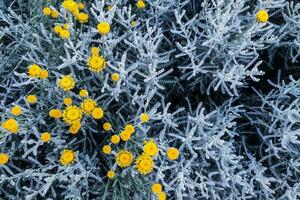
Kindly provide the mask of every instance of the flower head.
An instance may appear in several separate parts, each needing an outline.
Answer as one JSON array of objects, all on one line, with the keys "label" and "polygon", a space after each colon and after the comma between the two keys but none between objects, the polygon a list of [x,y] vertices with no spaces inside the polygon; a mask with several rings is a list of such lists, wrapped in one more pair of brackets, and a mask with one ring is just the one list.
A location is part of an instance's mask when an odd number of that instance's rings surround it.
[{"label": "flower head", "polygon": [[124,141],[128,141],[131,137],[131,133],[125,130],[121,132],[120,135],[121,139]]},{"label": "flower head", "polygon": [[57,109],[51,109],[49,112],[49,116],[54,118],[57,119],[62,117],[62,113],[61,110]]},{"label": "flower head", "polygon": [[84,112],[86,114],[91,114],[96,107],[97,105],[96,101],[93,100],[89,98],[87,99],[85,99],[81,104],[81,108]]},{"label": "flower head", "polygon": [[124,129],[126,131],[130,133],[131,134],[133,134],[135,130],[135,127],[131,124],[127,124]]},{"label": "flower head", "polygon": [[87,97],[88,95],[88,91],[85,89],[81,89],[79,93],[79,96],[83,97]]},{"label": "flower head", "polygon": [[81,23],[85,23],[88,22],[89,16],[88,14],[82,12],[80,13],[76,16],[77,20]]},{"label": "flower head", "polygon": [[162,190],[162,185],[158,183],[154,183],[153,185],[152,183],[151,189],[153,193],[160,193]]},{"label": "flower head", "polygon": [[43,69],[40,71],[39,78],[43,80],[47,78],[48,78],[49,73],[48,72],[47,70]]},{"label": "flower head", "polygon": [[107,176],[109,179],[113,179],[115,175],[115,172],[113,170],[109,170],[107,173]]},{"label": "flower head", "polygon": [[21,107],[17,105],[18,106],[15,106],[11,108],[11,112],[14,116],[18,116],[21,115],[22,111],[22,108]]},{"label": "flower head", "polygon": [[103,70],[106,66],[106,60],[101,56],[95,55],[91,55],[93,56],[89,57],[88,62],[87,64],[90,70],[94,72],[98,72],[103,71]]},{"label": "flower head", "polygon": [[145,175],[151,173],[153,170],[154,165],[154,161],[153,161],[152,157],[146,154],[141,154],[143,155],[140,155],[137,159],[135,163],[135,166],[138,172],[141,174]]},{"label": "flower head", "polygon": [[28,70],[27,72],[30,77],[34,78],[38,78],[40,76],[41,70],[40,66],[36,64],[34,64],[29,66],[28,65]]},{"label": "flower head", "polygon": [[51,13],[51,17],[55,19],[59,17],[59,14],[57,10],[52,10]]},{"label": "flower head", "polygon": [[97,26],[98,32],[102,35],[107,35],[110,31],[110,26],[108,22],[100,22]]},{"label": "flower head", "polygon": [[104,113],[102,108],[100,107],[96,107],[92,112],[92,117],[95,119],[99,119],[103,118]]},{"label": "flower head", "polygon": [[151,141],[146,142],[144,145],[143,149],[144,153],[150,156],[154,156],[157,155],[159,150],[156,144],[153,140],[149,140]]},{"label": "flower head", "polygon": [[40,138],[44,143],[45,141],[45,143],[50,141],[51,139],[51,134],[49,132],[45,132],[41,134]]},{"label": "flower head", "polygon": [[118,81],[120,77],[118,73],[114,73],[110,75],[112,76],[111,77],[112,81],[116,82],[117,81]]},{"label": "flower head", "polygon": [[269,16],[266,10],[259,10],[256,15],[256,20],[260,23],[266,23],[268,21],[269,17]]},{"label": "flower head", "polygon": [[142,9],[145,8],[146,5],[145,4],[144,0],[138,0],[136,4],[136,6],[138,9]]},{"label": "flower head", "polygon": [[75,152],[71,150],[67,149],[66,149],[61,153],[60,160],[60,164],[65,166],[68,165],[72,164],[75,160]]},{"label": "flower head", "polygon": [[9,159],[9,155],[5,153],[0,153],[0,165],[5,165],[7,163]]},{"label": "flower head", "polygon": [[171,160],[176,160],[178,158],[179,154],[179,150],[177,148],[171,147],[167,150],[167,157]]},{"label": "flower head", "polygon": [[59,87],[65,91],[67,91],[72,90],[75,86],[75,82],[72,76],[70,75],[64,75],[66,76],[62,76],[60,80],[59,78],[58,85]]},{"label": "flower head", "polygon": [[111,150],[111,146],[107,145],[104,145],[102,149],[103,153],[106,154],[110,154],[112,149]]},{"label": "flower head", "polygon": [[111,138],[111,142],[114,144],[118,144],[120,141],[120,137],[117,135],[113,135]]},{"label": "flower head", "polygon": [[70,32],[68,30],[62,29],[59,33],[60,37],[63,39],[69,39],[70,37]]},{"label": "flower head", "polygon": [[149,120],[149,115],[147,113],[143,113],[140,115],[140,119],[142,123],[148,122]]},{"label": "flower head", "polygon": [[68,106],[72,104],[72,99],[68,97],[66,99],[65,97],[63,101],[66,106]]},{"label": "flower head", "polygon": [[43,10],[43,14],[47,16],[51,15],[51,9],[48,7],[44,7]]},{"label": "flower head", "polygon": [[67,107],[63,112],[63,120],[67,123],[71,125],[75,122],[81,121],[82,117],[82,113],[81,109],[76,106],[67,106]]},{"label": "flower head", "polygon": [[19,131],[19,127],[18,122],[14,119],[10,118],[12,119],[9,119],[3,122],[2,125],[3,128],[12,133],[17,133]]},{"label": "flower head", "polygon": [[103,125],[103,129],[106,131],[112,130],[111,129],[112,127],[110,123],[109,122],[105,122]]},{"label": "flower head", "polygon": [[26,98],[27,102],[30,104],[35,104],[37,102],[37,98],[36,95],[28,95]]},{"label": "flower head", "polygon": [[74,122],[73,122],[71,126],[69,128],[69,132],[72,134],[77,134],[79,131],[81,127],[81,125],[80,121],[76,121]]},{"label": "flower head", "polygon": [[119,167],[125,168],[129,166],[132,162],[133,161],[133,157],[132,153],[126,150],[123,150],[119,151],[116,155],[115,160],[116,158],[116,162]]}]

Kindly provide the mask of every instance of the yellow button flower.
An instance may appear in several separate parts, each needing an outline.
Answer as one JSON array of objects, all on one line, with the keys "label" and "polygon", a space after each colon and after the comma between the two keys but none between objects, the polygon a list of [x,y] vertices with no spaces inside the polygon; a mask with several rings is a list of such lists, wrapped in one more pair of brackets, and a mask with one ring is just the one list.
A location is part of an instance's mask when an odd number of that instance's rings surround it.
[{"label": "yellow button flower", "polygon": [[111,77],[112,81],[116,81],[115,82],[119,80],[119,78],[120,78],[118,73],[115,73],[111,74]]},{"label": "yellow button flower", "polygon": [[140,155],[137,159],[135,163],[135,166],[138,172],[141,174],[145,175],[151,173],[153,171],[154,163],[153,158],[146,154],[141,154],[143,155]]},{"label": "yellow button flower", "polygon": [[138,9],[142,9],[146,7],[144,6],[146,6],[144,1],[142,0],[138,0],[136,4],[136,6]]},{"label": "yellow button flower", "polygon": [[140,119],[142,123],[145,123],[149,121],[149,115],[147,113],[143,113],[140,115]]},{"label": "yellow button flower", "polygon": [[114,144],[118,144],[120,141],[120,137],[117,135],[113,135],[111,138],[111,142]]},{"label": "yellow button flower", "polygon": [[109,179],[113,179],[115,175],[115,172],[113,170],[109,170],[107,173],[107,176]]},{"label": "yellow button flower", "polygon": [[37,98],[36,95],[28,95],[26,98],[27,102],[30,104],[35,104],[37,102]]},{"label": "yellow button flower", "polygon": [[19,106],[15,106],[11,108],[11,112],[14,116],[18,116],[21,115],[22,111],[22,108]]},{"label": "yellow button flower", "polygon": [[85,89],[81,89],[79,93],[80,96],[83,97],[87,97],[88,95],[88,91]]},{"label": "yellow button flower", "polygon": [[66,106],[72,105],[72,99],[67,97],[66,99],[65,97],[63,101]]},{"label": "yellow button flower", "polygon": [[167,157],[171,160],[176,160],[178,158],[179,154],[179,150],[177,148],[171,147],[167,150]]},{"label": "yellow button flower", "polygon": [[157,194],[158,196],[158,200],[166,200],[166,193],[165,192],[161,192]]},{"label": "yellow button flower", "polygon": [[106,131],[112,130],[111,129],[112,127],[110,123],[109,122],[105,122],[103,125],[103,129]]},{"label": "yellow button flower", "polygon": [[99,48],[97,47],[93,47],[91,48],[92,56],[98,56],[99,54]]},{"label": "yellow button flower", "polygon": [[81,104],[81,108],[84,112],[86,114],[91,114],[96,107],[97,105],[96,101],[93,100],[89,98],[87,99],[85,99]]},{"label": "yellow button flower", "polygon": [[84,13],[80,13],[76,16],[77,20],[81,23],[85,23],[88,22],[89,17],[88,14]]},{"label": "yellow button flower", "polygon": [[40,71],[40,73],[39,77],[43,80],[49,77],[47,76],[49,75],[47,70],[44,69]]},{"label": "yellow button flower", "polygon": [[34,78],[38,78],[40,75],[41,70],[40,66],[36,65],[38,64],[35,64],[28,66],[28,70],[27,72],[30,77]]},{"label": "yellow button flower", "polygon": [[153,140],[151,140],[147,142],[144,145],[143,149],[144,153],[145,153],[150,156],[154,156],[158,154],[159,149],[156,144]]},{"label": "yellow button flower", "polygon": [[266,23],[268,21],[269,17],[269,16],[266,10],[259,10],[256,15],[256,20],[260,23]]},{"label": "yellow button flower", "polygon": [[49,116],[54,118],[57,119],[62,117],[62,112],[58,109],[51,109],[49,112]]},{"label": "yellow button flower", "polygon": [[158,183],[154,183],[153,185],[152,183],[151,189],[153,193],[158,193],[162,192],[162,185]]},{"label": "yellow button flower", "polygon": [[106,60],[101,56],[96,55],[92,55],[92,56],[88,58],[88,62],[87,64],[89,68],[89,70],[93,71],[94,72],[98,72],[103,71],[104,68],[105,70],[106,64]]},{"label": "yellow button flower", "polygon": [[8,131],[12,133],[17,133],[19,131],[19,127],[18,122],[14,119],[10,118],[12,119],[5,120],[2,124],[2,127]]},{"label": "yellow button flower", "polygon": [[63,39],[69,39],[70,37],[70,32],[68,30],[62,29],[59,34],[61,35],[59,36]]},{"label": "yellow button flower", "polygon": [[51,17],[55,19],[59,17],[59,14],[57,10],[52,10],[51,13]]},{"label": "yellow button flower", "polygon": [[102,149],[103,153],[106,154],[110,154],[112,149],[111,150],[111,146],[107,145],[104,145]]},{"label": "yellow button flower", "polygon": [[126,150],[123,150],[119,151],[116,155],[115,160],[116,158],[116,162],[119,167],[125,168],[129,166],[132,162],[133,161],[133,157],[132,153]]},{"label": "yellow button flower", "polygon": [[75,152],[71,150],[67,149],[66,149],[61,153],[60,160],[60,164],[65,166],[68,165],[72,164],[75,160]]},{"label": "yellow button flower", "polygon": [[97,26],[98,32],[102,35],[107,35],[110,31],[110,26],[108,22],[100,22]]},{"label": "yellow button flower", "polygon": [[127,124],[124,129],[126,130],[124,131],[130,132],[128,133],[133,134],[135,130],[134,126],[131,124]]},{"label": "yellow button flower", "polygon": [[41,134],[40,138],[44,143],[45,141],[45,143],[50,141],[51,139],[51,134],[49,132],[45,132]]},{"label": "yellow button flower", "polygon": [[102,108],[98,107],[96,107],[92,112],[92,117],[95,119],[99,119],[103,118],[104,113]]},{"label": "yellow button flower", "polygon": [[71,126],[69,128],[69,132],[74,135],[75,133],[76,135],[79,131],[81,127],[81,125],[80,121],[77,121],[73,122]]},{"label": "yellow button flower", "polygon": [[76,106],[67,106],[67,107],[63,112],[63,120],[67,123],[71,125],[76,122],[81,121],[82,117],[82,113],[81,109]]},{"label": "yellow button flower", "polygon": [[82,10],[85,8],[85,5],[82,3],[78,3],[78,7],[81,11]]},{"label": "yellow button flower", "polygon": [[56,27],[55,25],[53,29],[56,34],[61,34],[59,33],[63,30],[61,26],[56,25]]},{"label": "yellow button flower", "polygon": [[51,9],[48,7],[44,7],[43,10],[43,14],[47,16],[51,15]]},{"label": "yellow button flower", "polygon": [[120,135],[121,139],[124,141],[128,141],[131,137],[131,133],[127,131],[126,132],[125,130],[121,132]]},{"label": "yellow button flower", "polygon": [[65,75],[67,76],[62,76],[60,80],[58,82],[58,86],[65,91],[67,91],[72,90],[75,86],[75,82],[72,76],[70,75]]},{"label": "yellow button flower", "polygon": [[9,159],[9,155],[5,153],[0,153],[0,165],[5,165],[7,163]]}]

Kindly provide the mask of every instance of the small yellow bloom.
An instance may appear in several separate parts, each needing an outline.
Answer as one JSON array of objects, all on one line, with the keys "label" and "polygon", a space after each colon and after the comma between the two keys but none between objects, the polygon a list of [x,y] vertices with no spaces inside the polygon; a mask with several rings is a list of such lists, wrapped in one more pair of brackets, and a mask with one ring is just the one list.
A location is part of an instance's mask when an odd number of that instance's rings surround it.
[{"label": "small yellow bloom", "polygon": [[114,5],[109,5],[108,7],[107,5],[107,10],[110,11],[112,10],[113,6]]},{"label": "small yellow bloom", "polygon": [[49,75],[47,70],[43,69],[44,70],[41,70],[39,77],[43,80],[49,77],[47,76]]},{"label": "small yellow bloom", "polygon": [[109,179],[113,179],[115,175],[115,172],[113,170],[109,170],[107,173],[107,176]]},{"label": "small yellow bloom", "polygon": [[3,128],[12,133],[17,133],[19,131],[19,127],[18,122],[14,119],[10,118],[12,119],[9,119],[3,122],[2,125]]},{"label": "small yellow bloom", "polygon": [[112,149],[111,150],[111,146],[107,145],[104,145],[102,149],[103,153],[106,154],[110,154]]},{"label": "small yellow bloom", "polygon": [[51,9],[48,7],[44,7],[43,10],[43,14],[47,16],[51,15]]},{"label": "small yellow bloom", "polygon": [[79,95],[82,97],[87,97],[88,95],[88,91],[86,89],[82,89],[81,91],[80,89]]},{"label": "small yellow bloom", "polygon": [[110,26],[108,22],[100,22],[97,26],[98,32],[102,35],[107,35],[110,31]]},{"label": "small yellow bloom", "polygon": [[120,137],[117,135],[113,135],[111,138],[111,142],[114,144],[118,144],[120,141]]},{"label": "small yellow bloom", "polygon": [[0,153],[0,165],[5,165],[7,163],[9,159],[9,155],[5,153]]},{"label": "small yellow bloom", "polygon": [[96,101],[93,100],[89,98],[85,99],[84,100],[81,104],[81,108],[84,112],[86,114],[91,114],[96,107],[97,105]]},{"label": "small yellow bloom", "polygon": [[82,117],[82,113],[81,109],[76,106],[67,106],[67,107],[63,112],[63,120],[67,123],[71,125],[76,122],[81,121]]},{"label": "small yellow bloom", "polygon": [[134,27],[137,25],[137,21],[134,21],[134,20],[130,22],[130,24],[133,28]]},{"label": "small yellow bloom", "polygon": [[72,104],[72,99],[67,97],[66,99],[65,97],[63,101],[66,106],[68,106]]},{"label": "small yellow bloom", "polygon": [[59,33],[63,30],[61,26],[55,25],[57,26],[53,26],[55,27],[53,28],[55,33],[57,34],[61,34]]},{"label": "small yellow bloom", "polygon": [[99,119],[103,118],[104,113],[102,108],[98,107],[96,107],[92,112],[92,117],[95,119]]},{"label": "small yellow bloom", "polygon": [[115,160],[116,158],[116,162],[119,167],[125,168],[129,166],[132,162],[133,161],[133,157],[132,153],[126,150],[123,150],[119,151],[116,155]]},{"label": "small yellow bloom", "polygon": [[96,55],[92,55],[92,56],[88,58],[88,62],[87,64],[90,70],[94,72],[98,72],[103,71],[103,70],[106,66],[106,62],[105,58],[104,58],[101,56]]},{"label": "small yellow bloom", "polygon": [[51,139],[51,134],[49,132],[45,132],[41,134],[40,139],[44,142],[49,142]]},{"label": "small yellow bloom", "polygon": [[27,102],[30,104],[35,104],[37,102],[37,98],[36,95],[28,95],[26,98]]},{"label": "small yellow bloom", "polygon": [[110,123],[109,122],[105,122],[103,125],[103,129],[106,131],[112,130],[111,129],[112,127]]},{"label": "small yellow bloom", "polygon": [[54,118],[57,119],[62,117],[62,112],[58,109],[51,109],[49,112],[49,116]]},{"label": "small yellow bloom", "polygon": [[152,183],[151,189],[153,193],[158,193],[162,192],[162,185],[158,183],[154,183],[153,185]]},{"label": "small yellow bloom", "polygon": [[85,23],[88,22],[89,17],[88,14],[84,13],[80,13],[76,16],[77,20],[81,23]]},{"label": "small yellow bloom", "polygon": [[260,23],[266,23],[268,21],[269,17],[269,16],[266,10],[259,10],[256,15],[256,20]]},{"label": "small yellow bloom", "polygon": [[166,193],[165,192],[161,192],[157,194],[158,196],[158,200],[166,200]]},{"label": "small yellow bloom", "polygon": [[69,128],[69,132],[72,134],[77,134],[79,131],[81,127],[81,125],[80,121],[77,121],[73,123],[72,124]]},{"label": "small yellow bloom", "polygon": [[120,135],[121,139],[124,141],[128,141],[131,137],[131,133],[127,131],[126,132],[125,130],[121,132]]},{"label": "small yellow bloom", "polygon": [[82,10],[85,8],[85,5],[82,3],[78,3],[78,7],[81,11]]},{"label": "small yellow bloom", "polygon": [[69,24],[63,24],[63,29],[68,30],[69,28]]},{"label": "small yellow bloom", "polygon": [[11,112],[14,116],[18,116],[21,115],[22,111],[22,108],[19,106],[15,106],[11,108]]},{"label": "small yellow bloom", "polygon": [[137,159],[135,163],[135,166],[138,172],[141,174],[145,175],[151,173],[153,171],[154,163],[153,158],[146,154],[141,154],[143,155],[140,155]]},{"label": "small yellow bloom", "polygon": [[67,149],[66,149],[61,153],[60,160],[60,164],[65,166],[71,164],[75,161],[75,152],[71,150]]},{"label": "small yellow bloom", "polygon": [[34,78],[38,78],[40,75],[41,70],[40,66],[36,65],[38,64],[35,64],[28,66],[28,70],[27,72],[30,77]]},{"label": "small yellow bloom", "polygon": [[144,0],[138,0],[136,4],[136,6],[138,9],[142,9],[145,8],[146,5],[145,4]]},{"label": "small yellow bloom", "polygon": [[97,47],[93,47],[91,48],[92,56],[98,56],[99,54],[99,48]]},{"label": "small yellow bloom", "polygon": [[111,74],[111,77],[112,81],[116,81],[115,82],[119,80],[119,78],[120,78],[118,73],[115,73]]},{"label": "small yellow bloom", "polygon": [[65,91],[68,91],[74,88],[75,86],[75,82],[72,76],[70,75],[65,75],[67,76],[62,76],[60,80],[58,82],[58,86]]},{"label": "small yellow bloom", "polygon": [[159,149],[156,144],[153,140],[149,140],[151,141],[146,142],[144,145],[143,149],[144,153],[150,156],[154,156],[158,154]]},{"label": "small yellow bloom", "polygon": [[134,126],[131,124],[127,124],[124,129],[126,130],[124,131],[130,132],[128,133],[133,134],[135,130]]},{"label": "small yellow bloom", "polygon": [[178,158],[179,154],[179,150],[177,148],[171,147],[167,150],[167,157],[171,160],[176,160]]},{"label": "small yellow bloom", "polygon": [[59,17],[59,14],[57,10],[52,10],[51,13],[51,17],[55,19]]},{"label": "small yellow bloom", "polygon": [[140,118],[141,122],[145,123],[149,121],[149,115],[146,113],[142,113],[140,116]]},{"label": "small yellow bloom", "polygon": [[62,4],[63,8],[64,8],[70,12],[75,16],[79,13],[79,7],[77,3],[75,1],[71,0],[64,0]]},{"label": "small yellow bloom", "polygon": [[69,39],[70,37],[70,32],[67,30],[64,29],[59,32],[61,33],[59,33],[61,38],[65,39]]}]

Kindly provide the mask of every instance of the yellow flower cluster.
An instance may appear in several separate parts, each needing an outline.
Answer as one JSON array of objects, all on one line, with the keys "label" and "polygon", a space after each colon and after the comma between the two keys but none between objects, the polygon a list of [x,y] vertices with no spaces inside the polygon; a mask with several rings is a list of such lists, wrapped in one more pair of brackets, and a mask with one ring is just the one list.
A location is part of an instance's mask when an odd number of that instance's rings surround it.
[{"label": "yellow flower cluster", "polygon": [[76,106],[67,106],[67,107],[63,112],[63,119],[66,123],[71,125],[75,123],[76,122],[81,121],[82,117],[82,110]]},{"label": "yellow flower cluster", "polygon": [[151,187],[152,192],[157,195],[158,199],[159,200],[165,200],[166,198],[166,193],[162,191],[162,185],[158,183],[153,183]]},{"label": "yellow flower cluster", "polygon": [[19,127],[18,122],[14,119],[10,118],[12,119],[5,120],[2,124],[2,128],[3,128],[12,133],[17,133],[19,131]]},{"label": "yellow flower cluster", "polygon": [[50,16],[55,19],[59,17],[59,15],[58,11],[49,7],[44,7],[43,10],[43,14],[47,16]]},{"label": "yellow flower cluster", "polygon": [[139,173],[144,175],[148,174],[152,172],[154,166],[154,162],[152,157],[145,153],[142,154],[136,159],[135,166],[137,170]]},{"label": "yellow flower cluster", "polygon": [[48,76],[48,71],[44,69],[42,69],[39,65],[35,64],[31,64],[33,65],[28,66],[28,70],[27,72],[29,76],[30,77],[35,78],[39,78],[43,80],[47,78]]},{"label": "yellow flower cluster", "polygon": [[71,34],[70,33],[68,29],[69,27],[66,25],[62,26],[56,25],[53,29],[55,33],[61,37],[63,39],[69,39]]},{"label": "yellow flower cluster", "polygon": [[103,71],[103,70],[106,66],[106,60],[100,55],[99,54],[99,49],[95,47],[93,47],[92,50],[92,54],[88,59],[87,64],[90,70],[94,72],[98,72]]},{"label": "yellow flower cluster", "polygon": [[88,14],[79,11],[82,10],[83,10],[85,6],[84,5],[83,3],[78,3],[73,0],[64,0],[62,4],[63,8],[64,8],[70,12],[80,23],[84,23],[88,22],[89,17]]}]

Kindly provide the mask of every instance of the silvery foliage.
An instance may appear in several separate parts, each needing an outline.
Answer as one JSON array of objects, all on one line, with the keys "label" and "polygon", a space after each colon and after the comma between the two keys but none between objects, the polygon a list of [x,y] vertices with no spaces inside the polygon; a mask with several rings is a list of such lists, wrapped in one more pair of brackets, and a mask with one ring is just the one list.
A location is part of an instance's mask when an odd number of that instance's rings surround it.
[{"label": "silvery foliage", "polygon": [[[299,82],[293,79],[287,84],[273,84],[276,88],[266,95],[256,93],[260,99],[255,106],[245,109],[238,99],[222,97],[223,104],[217,106],[213,101],[203,102],[194,102],[186,97],[181,104],[170,103],[174,94],[197,87],[206,95],[213,93],[235,95],[251,80],[258,81],[264,74],[259,57],[261,50],[288,46],[287,58],[296,63],[299,56],[299,4],[282,0],[257,1],[255,5],[251,1],[217,0],[196,1],[190,0],[156,0],[147,2],[150,6],[145,10],[136,12],[133,4],[122,0],[111,0],[112,10],[108,12],[104,1],[92,1],[88,3],[90,15],[97,22],[104,20],[114,24],[113,33],[104,38],[99,36],[95,26],[83,25],[80,29],[72,17],[63,9],[59,8],[61,16],[70,26],[71,33],[78,33],[65,43],[52,32],[53,24],[61,25],[41,15],[41,10],[47,1],[0,1],[0,41],[0,73],[1,77],[0,98],[1,122],[11,116],[9,109],[12,105],[22,105],[23,113],[18,119],[21,131],[16,135],[8,133],[0,128],[0,150],[9,153],[11,159],[8,165],[0,166],[0,197],[11,199],[35,199],[39,198],[58,199],[155,199],[149,190],[152,182],[161,182],[170,199],[300,199],[299,173],[298,110]],[[110,120],[116,132],[122,129],[126,123],[133,123],[136,128],[133,142],[113,148],[113,153],[126,147],[137,156],[142,152],[143,141],[153,138],[160,148],[160,154],[155,160],[155,170],[148,176],[141,176],[132,168],[119,170],[114,163],[114,157],[101,154],[101,147],[109,141],[110,134],[102,131],[101,123]],[[76,91],[68,93],[78,105],[81,100],[76,93],[84,87],[105,111],[105,119],[99,123],[88,117],[83,119],[80,135],[74,137],[69,135],[66,123],[48,118],[48,111],[53,108],[64,109],[62,99],[67,95],[56,87],[58,77],[71,73],[77,81]],[[242,117],[249,119],[255,129],[252,133],[261,135],[262,141],[259,158],[248,145],[239,124]],[[101,46],[101,54],[109,61],[104,73],[92,73],[87,70],[86,63],[92,46]],[[255,14],[260,9],[267,9],[271,16],[282,12],[285,24],[281,26],[272,23],[260,24],[255,22]],[[44,82],[26,76],[27,65],[35,63],[51,72],[49,78]],[[59,153],[66,148],[77,150],[77,162],[68,167],[59,166]],[[181,155],[177,161],[169,161],[164,154],[169,146],[180,148]],[[46,145],[39,140],[40,133],[45,131],[52,132],[52,142]],[[31,106],[26,103],[25,96],[35,93],[39,98],[37,106]],[[106,171],[111,168],[117,171],[117,177],[109,183],[106,177]],[[138,117],[143,112],[149,113],[151,120],[146,124],[140,124]],[[113,85],[109,77],[111,72],[118,72],[121,79]],[[131,20],[137,20],[137,28],[130,25]],[[180,81],[187,81],[186,85],[181,85]]]}]

